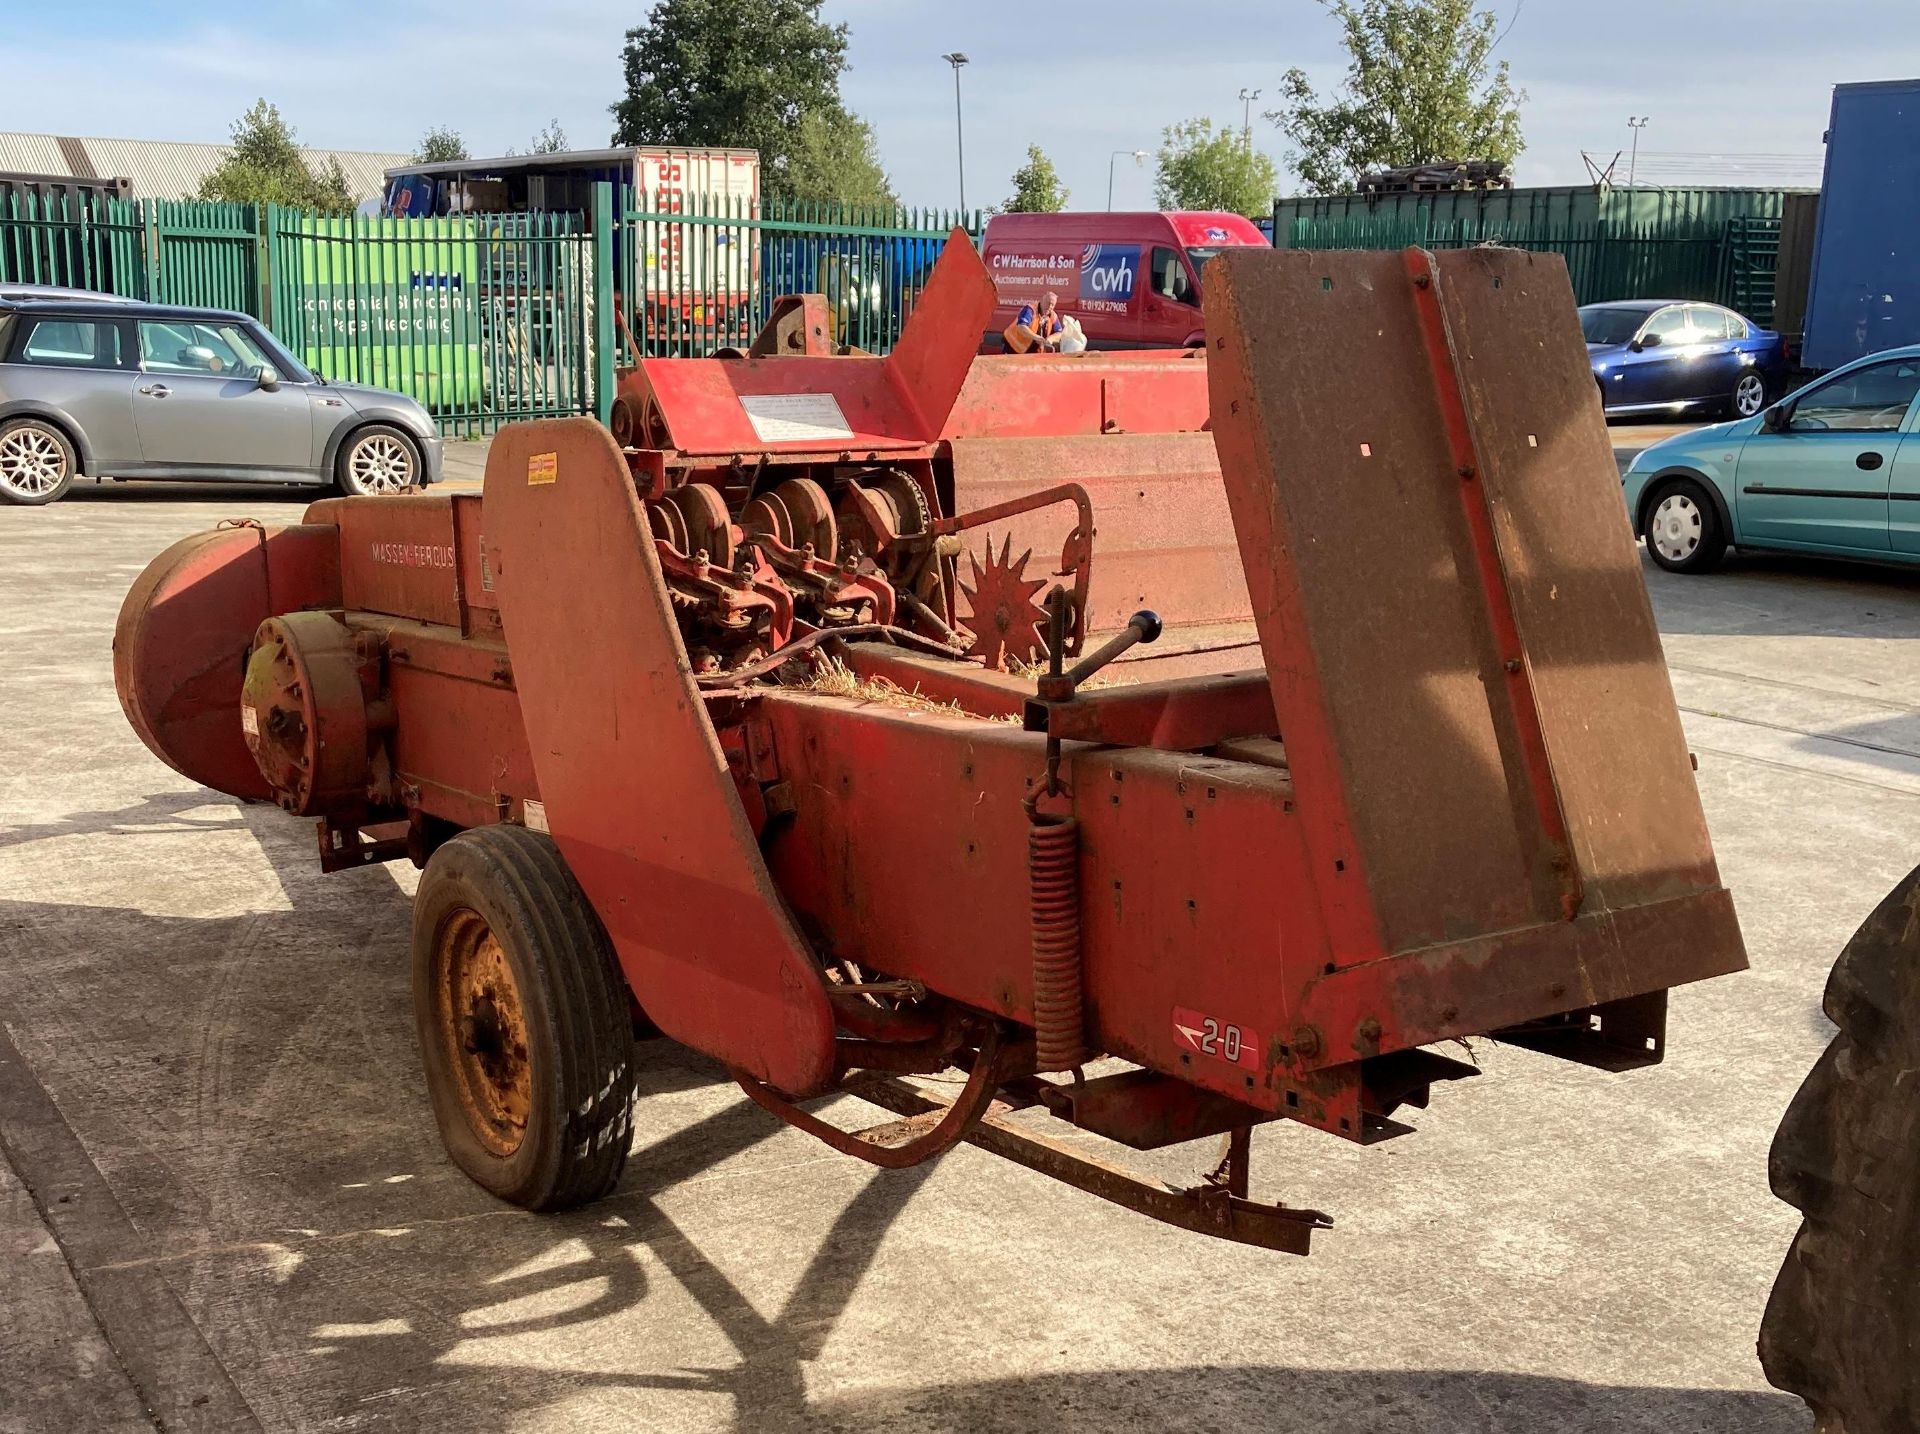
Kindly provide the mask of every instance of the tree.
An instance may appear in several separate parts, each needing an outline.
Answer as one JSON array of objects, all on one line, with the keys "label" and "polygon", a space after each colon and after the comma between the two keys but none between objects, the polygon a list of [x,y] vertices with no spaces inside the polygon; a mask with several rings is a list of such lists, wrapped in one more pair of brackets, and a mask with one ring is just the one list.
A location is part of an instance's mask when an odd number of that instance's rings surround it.
[{"label": "tree", "polygon": [[892,207],[899,203],[879,157],[871,125],[837,106],[809,111],[801,117],[785,167],[782,190],[790,196],[820,202],[869,207]]},{"label": "tree", "polygon": [[1013,173],[1014,193],[1003,203],[1002,212],[1013,213],[1057,212],[1065,207],[1069,192],[1061,183],[1055,166],[1038,145],[1028,145],[1027,162]]},{"label": "tree", "polygon": [[[754,148],[761,155],[763,187],[770,193],[798,195],[797,180],[812,173],[810,159],[798,158],[805,116],[822,111],[832,129],[834,114],[844,115],[838,81],[846,63],[847,27],[820,21],[821,0],[658,0],[643,24],[627,31],[623,54],[626,96],[610,108],[616,122],[612,142],[617,145],[669,143]],[[846,137],[816,130],[804,143],[816,147],[830,137],[842,144]]]},{"label": "tree", "polygon": [[253,204],[271,203],[329,213],[351,213],[355,200],[337,159],[333,159],[316,175],[297,143],[294,132],[275,107],[262,98],[232,125],[229,155],[200,185],[198,198]]},{"label": "tree", "polygon": [[1489,64],[1497,37],[1494,14],[1477,9],[1477,0],[1322,0],[1341,24],[1350,61],[1342,89],[1322,101],[1300,69],[1289,70],[1283,81],[1284,107],[1266,114],[1299,148],[1287,158],[1308,188],[1323,194],[1350,189],[1361,174],[1377,169],[1460,160],[1513,162],[1523,147],[1518,107],[1527,96],[1511,86],[1508,63]]},{"label": "tree", "polygon": [[1163,209],[1223,210],[1256,218],[1271,213],[1278,186],[1277,168],[1270,157],[1247,146],[1240,131],[1230,125],[1216,129],[1211,119],[1199,118],[1166,128],[1157,158],[1156,204]]},{"label": "tree", "polygon": [[530,144],[529,154],[542,155],[561,153],[568,149],[569,143],[557,117],[544,128],[535,134]]},{"label": "tree", "polygon": [[461,135],[450,127],[437,126],[427,130],[422,137],[412,157],[416,162],[431,163],[464,160],[471,157],[467,147]]}]

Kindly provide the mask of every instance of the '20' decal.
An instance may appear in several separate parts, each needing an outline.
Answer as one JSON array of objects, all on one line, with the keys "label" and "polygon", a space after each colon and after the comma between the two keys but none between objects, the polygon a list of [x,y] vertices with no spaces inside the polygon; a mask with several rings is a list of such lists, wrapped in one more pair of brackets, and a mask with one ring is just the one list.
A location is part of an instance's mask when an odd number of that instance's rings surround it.
[{"label": "'20' decal", "polygon": [[1184,1049],[1252,1071],[1260,1070],[1259,1037],[1248,1027],[1186,1008],[1174,1008],[1173,1025],[1176,1043]]}]

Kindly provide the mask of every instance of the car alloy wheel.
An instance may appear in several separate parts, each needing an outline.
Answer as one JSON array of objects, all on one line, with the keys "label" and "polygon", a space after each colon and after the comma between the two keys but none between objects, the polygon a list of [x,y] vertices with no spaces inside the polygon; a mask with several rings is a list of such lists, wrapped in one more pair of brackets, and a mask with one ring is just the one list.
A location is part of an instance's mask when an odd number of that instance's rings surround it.
[{"label": "car alloy wheel", "polygon": [[18,497],[30,500],[43,498],[60,487],[67,477],[67,457],[61,445],[53,435],[38,427],[22,426],[0,436],[0,486]]},{"label": "car alloy wheel", "polygon": [[415,460],[411,449],[403,440],[385,433],[375,433],[359,439],[350,454],[348,466],[356,486],[364,493],[383,494],[403,492],[413,486],[415,479]]},{"label": "car alloy wheel", "polygon": [[1750,372],[1741,377],[1737,383],[1733,399],[1733,407],[1738,416],[1744,418],[1758,414],[1765,406],[1766,399],[1765,382],[1760,373]]},{"label": "car alloy wheel", "polygon": [[1648,525],[1647,536],[1662,557],[1673,563],[1682,563],[1694,554],[1701,542],[1703,525],[1701,511],[1692,498],[1682,492],[1673,492],[1664,497],[1657,506]]}]

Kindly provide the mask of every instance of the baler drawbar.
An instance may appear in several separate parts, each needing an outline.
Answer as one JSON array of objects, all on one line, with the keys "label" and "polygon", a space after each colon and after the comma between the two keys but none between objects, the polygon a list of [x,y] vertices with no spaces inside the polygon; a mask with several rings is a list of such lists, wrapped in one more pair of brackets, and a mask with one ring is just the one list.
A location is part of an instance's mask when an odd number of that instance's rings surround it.
[{"label": "baler drawbar", "polygon": [[[1406,1133],[1396,1115],[1475,1067],[1434,1047],[1482,1035],[1616,1071],[1660,1060],[1669,986],[1743,968],[1741,933],[1718,876],[1561,260],[1504,249],[1401,254],[1228,250],[1206,266],[1206,352],[975,358],[994,295],[978,256],[957,236],[890,356],[833,354],[817,300],[785,299],[752,352],[642,361],[622,374],[612,417],[512,424],[494,437],[482,492],[322,500],[291,526],[236,525],[189,538],[158,557],[128,595],[115,640],[116,683],[129,720],[155,754],[195,781],[316,820],[327,870],[406,858],[422,867],[413,931],[414,1000],[429,1089],[449,1154],[484,1187],[530,1209],[572,1206],[612,1190],[632,1144],[634,1031],[654,1030],[718,1060],[767,1111],[876,1166],[910,1166],[963,1140],[1173,1225],[1299,1254],[1328,1217],[1250,1196],[1251,1127],[1286,1118],[1362,1144]],[[1192,1189],[1161,1184],[1048,1133],[1058,1122],[1137,1150],[1220,1137],[1219,1164]],[[831,1124],[801,1102],[851,1092],[897,1118],[858,1132]],[[964,1071],[952,1099],[910,1076]]]}]

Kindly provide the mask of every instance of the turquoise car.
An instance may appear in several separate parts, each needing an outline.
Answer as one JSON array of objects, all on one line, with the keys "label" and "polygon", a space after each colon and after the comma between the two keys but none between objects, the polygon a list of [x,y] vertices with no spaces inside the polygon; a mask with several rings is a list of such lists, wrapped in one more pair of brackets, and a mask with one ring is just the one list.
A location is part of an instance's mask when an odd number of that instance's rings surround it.
[{"label": "turquoise car", "polygon": [[1839,368],[1748,418],[1698,429],[1656,443],[1635,456],[1624,477],[1624,496],[1633,526],[1658,566],[1681,574],[1713,569],[1730,547],[1790,551],[1894,563],[1920,563],[1920,345],[1877,353]]}]

